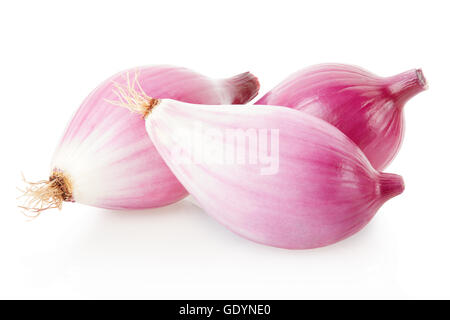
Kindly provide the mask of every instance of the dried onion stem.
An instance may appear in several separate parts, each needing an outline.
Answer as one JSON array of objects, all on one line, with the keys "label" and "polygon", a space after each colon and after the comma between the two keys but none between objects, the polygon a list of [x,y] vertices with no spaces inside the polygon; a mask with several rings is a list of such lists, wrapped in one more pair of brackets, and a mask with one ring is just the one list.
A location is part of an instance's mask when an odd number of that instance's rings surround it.
[{"label": "dried onion stem", "polygon": [[112,82],[114,87],[113,92],[117,96],[118,100],[112,100],[104,99],[108,102],[114,105],[124,107],[135,113],[141,114],[145,119],[155,106],[159,103],[159,99],[152,98],[145,93],[140,84],[138,78],[139,74],[136,70],[133,81],[130,80],[129,72],[127,72],[126,77],[126,85],[122,85],[115,81]]}]

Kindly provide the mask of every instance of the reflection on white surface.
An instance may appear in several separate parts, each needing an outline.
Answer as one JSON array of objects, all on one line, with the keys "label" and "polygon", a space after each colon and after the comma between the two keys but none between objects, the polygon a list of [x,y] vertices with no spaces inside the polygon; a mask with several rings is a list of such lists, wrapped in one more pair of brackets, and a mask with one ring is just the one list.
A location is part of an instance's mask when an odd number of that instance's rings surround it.
[{"label": "reflection on white surface", "polygon": [[[348,293],[349,297],[358,296],[358,287],[367,286],[373,288],[373,295],[393,282],[396,268],[396,253],[394,236],[384,221],[376,219],[365,229],[351,238],[330,247],[305,251],[293,251],[263,246],[244,239],[227,230],[190,202],[185,200],[170,206],[157,209],[127,212],[123,211],[110,211],[73,204],[66,206],[62,212],[52,212],[30,222],[18,222],[20,234],[16,234],[17,247],[14,252],[9,252],[9,261],[14,261],[14,276],[3,279],[10,289],[9,295],[25,297],[104,297],[117,298],[124,297],[147,298],[244,298],[306,297],[321,296],[326,286],[328,297],[339,296],[339,286],[354,287],[354,294]],[[269,286],[276,290],[264,290]],[[307,286],[308,292],[303,291]]]}]

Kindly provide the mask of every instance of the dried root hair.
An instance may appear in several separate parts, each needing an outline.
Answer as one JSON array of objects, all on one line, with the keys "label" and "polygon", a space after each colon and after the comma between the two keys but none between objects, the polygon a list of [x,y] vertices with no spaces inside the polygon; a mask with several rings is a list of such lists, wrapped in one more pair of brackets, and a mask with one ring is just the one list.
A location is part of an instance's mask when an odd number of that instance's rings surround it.
[{"label": "dried root hair", "polygon": [[24,199],[21,205],[18,205],[19,208],[24,209],[24,214],[29,217],[38,217],[43,211],[55,208],[61,209],[63,201],[73,201],[72,194],[72,186],[68,176],[56,170],[52,174],[49,179],[36,182],[27,181],[22,173],[22,177],[25,184],[24,189],[18,189],[23,194],[17,199]]},{"label": "dried root hair", "polygon": [[157,99],[150,97],[145,93],[140,84],[138,79],[140,71],[136,70],[132,81],[131,82],[129,72],[126,73],[126,85],[123,85],[113,80],[113,85],[114,87],[113,92],[119,100],[112,100],[104,99],[108,102],[114,105],[127,108],[131,111],[142,115],[145,119],[152,110],[160,101]]}]

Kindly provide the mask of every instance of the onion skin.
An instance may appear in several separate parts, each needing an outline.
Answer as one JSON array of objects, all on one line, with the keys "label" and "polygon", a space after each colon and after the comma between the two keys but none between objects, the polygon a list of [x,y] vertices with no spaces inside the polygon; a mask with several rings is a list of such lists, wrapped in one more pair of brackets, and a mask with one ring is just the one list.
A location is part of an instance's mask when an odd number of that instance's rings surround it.
[{"label": "onion skin", "polygon": [[310,67],[293,74],[262,97],[254,104],[261,105],[278,105],[300,110],[320,118],[332,124],[342,131],[358,145],[376,169],[382,170],[390,163],[397,153],[402,142],[404,126],[403,119],[403,106],[410,98],[426,89],[426,81],[421,70],[411,70],[392,77],[382,78],[355,66],[340,64],[323,64]]},{"label": "onion skin", "polygon": [[150,66],[121,72],[106,80],[89,95],[72,118],[54,155],[50,172],[60,172],[69,177],[73,192],[73,201],[93,206],[112,209],[139,209],[163,206],[177,201],[187,196],[187,192],[171,172],[157,152],[146,132],[142,117],[127,110],[113,105],[109,101],[117,98],[114,92],[115,84],[126,86],[127,78],[137,77],[137,81],[145,93],[160,98],[171,98],[187,102],[209,104],[222,104],[245,103],[252,99],[258,93],[259,83],[251,73],[244,73],[231,78],[214,80],[184,68],[169,66]]},{"label": "onion skin", "polygon": [[[302,112],[284,107],[270,106],[263,108],[255,106],[206,106],[182,103],[174,100],[161,100],[146,118],[146,128],[155,146],[174,174],[205,211],[237,234],[262,244],[289,249],[310,249],[332,244],[354,234],[368,223],[385,201],[401,193],[404,188],[402,177],[394,174],[381,173],[374,169],[362,151],[345,135],[327,122]],[[204,150],[215,150],[219,141],[205,139],[201,144],[194,139],[194,148],[186,147],[173,134],[177,129],[192,135],[200,124],[205,131],[217,130],[224,131],[238,129],[279,129],[279,170],[273,174],[262,175],[263,163],[251,164],[247,161],[243,164],[217,164],[205,162],[182,162],[172,150],[179,147],[184,155],[193,156],[193,150],[199,146]],[[245,141],[235,141],[235,146],[245,148],[247,155],[251,144]]]}]

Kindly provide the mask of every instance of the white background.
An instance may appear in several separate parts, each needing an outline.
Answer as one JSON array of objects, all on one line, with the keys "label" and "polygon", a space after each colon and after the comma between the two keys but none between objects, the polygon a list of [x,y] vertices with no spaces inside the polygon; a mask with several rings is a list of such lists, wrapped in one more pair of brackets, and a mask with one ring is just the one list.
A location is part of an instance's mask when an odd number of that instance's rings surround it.
[{"label": "white background", "polygon": [[[272,1],[128,1],[8,1],[0,4],[0,66],[2,163],[0,185],[3,204],[0,214],[0,298],[268,298],[450,298],[450,288],[449,122],[450,9],[447,1]],[[121,70],[140,65],[167,63],[184,66],[213,77],[225,77],[249,70],[261,79],[261,95],[294,71],[309,65],[323,62],[354,63],[385,77],[413,68],[422,67],[431,88],[411,100],[405,108],[406,136],[401,152],[387,171],[404,175],[406,191],[384,205],[370,224],[355,236],[330,247],[306,251],[291,251],[267,247],[242,239],[224,228],[186,200],[165,208],[135,212],[116,212],[67,203],[61,211],[48,212],[29,222],[15,206],[21,170],[31,180],[46,178],[54,149],[70,117],[84,98],[100,81]]]}]

